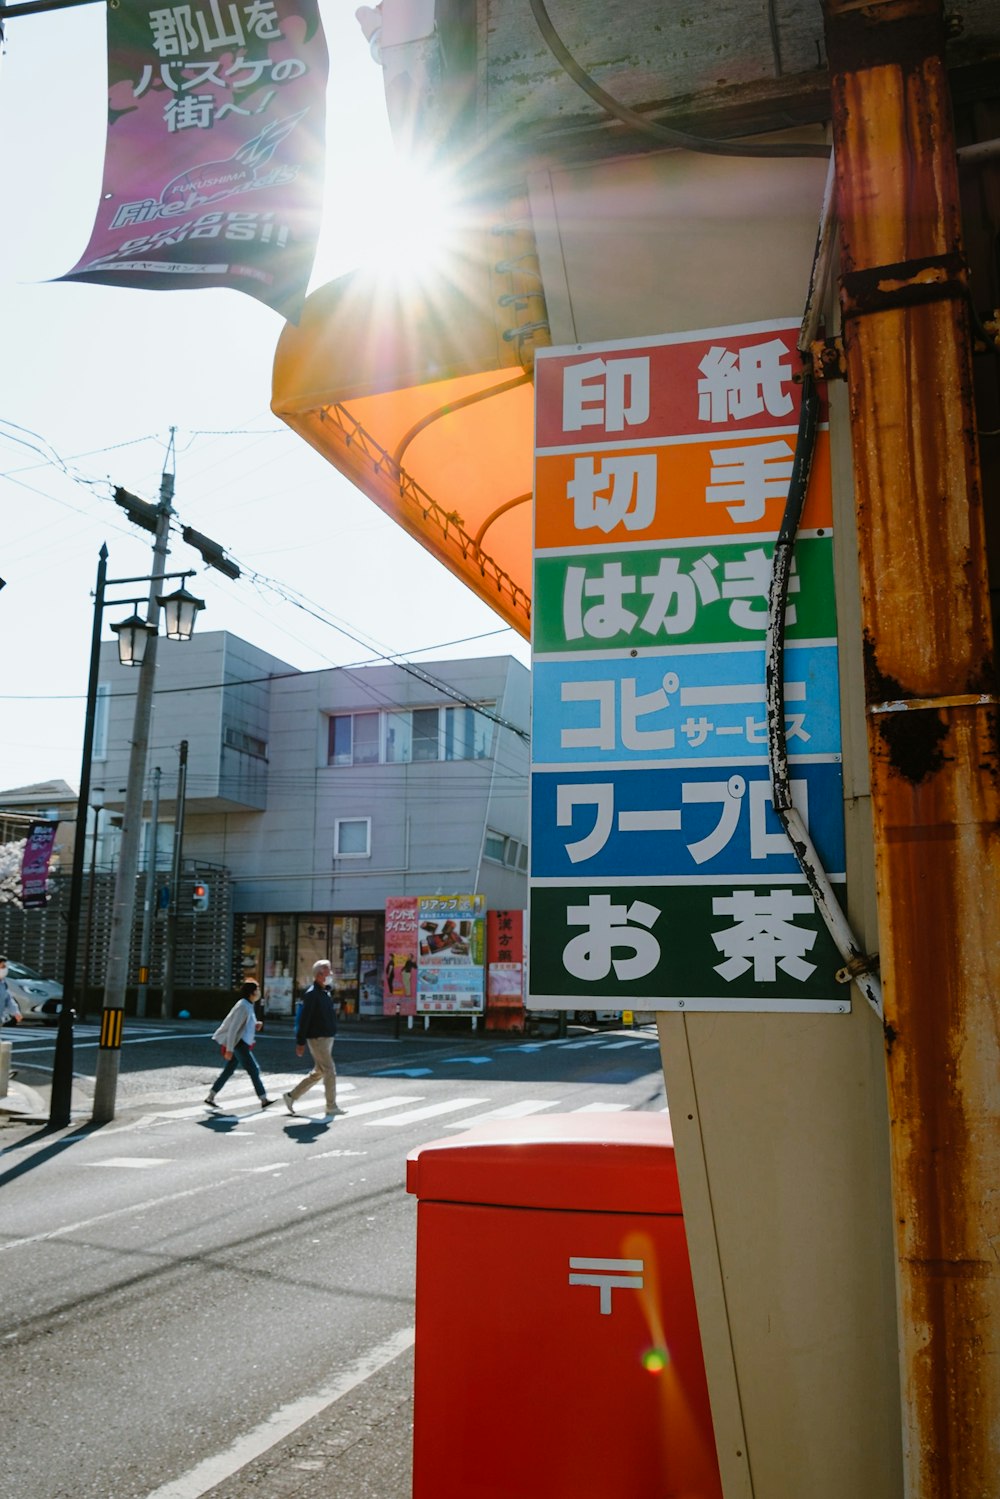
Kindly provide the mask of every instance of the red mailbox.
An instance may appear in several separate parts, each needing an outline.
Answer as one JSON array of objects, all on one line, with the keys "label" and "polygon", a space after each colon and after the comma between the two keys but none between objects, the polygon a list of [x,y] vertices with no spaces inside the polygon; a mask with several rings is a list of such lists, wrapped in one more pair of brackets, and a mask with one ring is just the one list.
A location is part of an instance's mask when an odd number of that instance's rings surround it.
[{"label": "red mailbox", "polygon": [[660,1113],[553,1115],[493,1123],[418,1148],[407,1159],[407,1188],[418,1197],[413,1499],[722,1499],[669,1121]]}]

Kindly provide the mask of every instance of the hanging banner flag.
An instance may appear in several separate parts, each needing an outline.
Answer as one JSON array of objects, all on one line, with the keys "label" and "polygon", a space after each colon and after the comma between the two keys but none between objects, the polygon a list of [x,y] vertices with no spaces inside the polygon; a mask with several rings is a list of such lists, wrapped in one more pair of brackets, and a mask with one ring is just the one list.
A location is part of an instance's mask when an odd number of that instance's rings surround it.
[{"label": "hanging banner flag", "polygon": [[316,0],[212,0],[164,8],[161,0],[125,0],[108,11],[108,131],[101,201],[88,247],[76,266],[59,279],[152,289],[231,287],[245,292],[297,322],[313,263],[321,213],[328,55]]},{"label": "hanging banner flag", "polygon": [[26,909],[46,907],[47,899],[48,868],[58,826],[58,821],[34,821],[29,826],[22,859],[21,880],[21,905]]}]

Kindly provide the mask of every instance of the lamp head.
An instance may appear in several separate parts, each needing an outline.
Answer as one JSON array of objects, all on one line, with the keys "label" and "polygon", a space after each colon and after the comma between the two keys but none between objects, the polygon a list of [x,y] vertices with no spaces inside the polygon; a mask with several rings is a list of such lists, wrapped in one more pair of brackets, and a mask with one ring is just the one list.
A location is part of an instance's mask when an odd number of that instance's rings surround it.
[{"label": "lamp head", "polygon": [[172,594],[158,597],[157,602],[163,610],[164,615],[165,633],[168,639],[186,641],[192,637],[197,612],[205,607],[204,601],[194,597],[183,585]]},{"label": "lamp head", "polygon": [[138,667],[142,665],[148,640],[158,632],[156,626],[150,624],[135,612],[127,619],[110,627],[118,637],[119,659],[122,665]]}]

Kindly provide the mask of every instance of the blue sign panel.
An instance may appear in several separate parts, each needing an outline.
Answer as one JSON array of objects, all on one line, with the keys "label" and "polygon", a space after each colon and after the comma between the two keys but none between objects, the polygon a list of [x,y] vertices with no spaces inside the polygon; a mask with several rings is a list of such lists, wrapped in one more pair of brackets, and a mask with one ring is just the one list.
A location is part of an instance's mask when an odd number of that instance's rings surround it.
[{"label": "blue sign panel", "polygon": [[[532,863],[534,878],[600,879],[609,877],[772,878],[802,873],[771,804],[767,765],[731,769],[726,766],[571,772],[535,772],[532,777]],[[828,873],[842,874],[845,862],[841,769],[838,762],[796,764],[791,777],[793,796]]]},{"label": "blue sign panel", "polygon": [[[535,660],[532,731],[534,764],[724,761],[758,760],[767,754],[764,651],[727,650],[657,656]],[[837,647],[832,645],[787,647],[785,661],[785,720],[789,755],[840,755],[840,735]]]}]

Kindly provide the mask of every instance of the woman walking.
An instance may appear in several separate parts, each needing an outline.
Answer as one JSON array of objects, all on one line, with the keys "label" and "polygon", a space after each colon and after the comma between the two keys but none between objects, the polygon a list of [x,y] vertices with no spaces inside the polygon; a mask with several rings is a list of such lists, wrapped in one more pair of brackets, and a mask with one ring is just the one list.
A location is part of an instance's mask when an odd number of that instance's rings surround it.
[{"label": "woman walking", "polygon": [[215,1108],[217,1095],[232,1075],[238,1063],[242,1065],[250,1077],[263,1110],[269,1108],[274,1101],[268,1098],[252,1049],[257,1031],[262,1030],[262,1022],[256,1017],[255,1002],[259,995],[259,986],[256,981],[248,980],[241,987],[240,997],[211,1038],[221,1046],[225,1065],[204,1100],[209,1107]]}]

